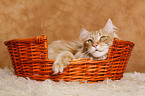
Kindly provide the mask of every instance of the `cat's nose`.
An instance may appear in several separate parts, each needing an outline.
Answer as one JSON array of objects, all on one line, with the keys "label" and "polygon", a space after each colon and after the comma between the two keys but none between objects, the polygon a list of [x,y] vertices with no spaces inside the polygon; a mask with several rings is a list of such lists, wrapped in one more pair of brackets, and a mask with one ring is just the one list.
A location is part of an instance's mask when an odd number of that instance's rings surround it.
[{"label": "cat's nose", "polygon": [[94,43],[93,46],[96,47],[97,45],[97,43]]}]

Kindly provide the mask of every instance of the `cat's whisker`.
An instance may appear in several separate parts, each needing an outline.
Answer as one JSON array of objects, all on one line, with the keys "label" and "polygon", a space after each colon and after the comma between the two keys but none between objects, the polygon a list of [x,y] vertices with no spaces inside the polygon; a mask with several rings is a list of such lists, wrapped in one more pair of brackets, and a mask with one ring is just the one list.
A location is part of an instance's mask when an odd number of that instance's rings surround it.
[{"label": "cat's whisker", "polygon": [[86,51],[83,55],[82,53],[80,57],[85,58],[86,56],[85,57]]},{"label": "cat's whisker", "polygon": [[89,51],[86,51],[85,54],[85,58],[88,58],[88,54],[90,54]]},{"label": "cat's whisker", "polygon": [[89,51],[87,51],[83,54],[86,54],[87,53],[88,55]]},{"label": "cat's whisker", "polygon": [[84,53],[80,55],[80,58],[86,58],[86,54],[88,54],[88,51],[84,52]]}]

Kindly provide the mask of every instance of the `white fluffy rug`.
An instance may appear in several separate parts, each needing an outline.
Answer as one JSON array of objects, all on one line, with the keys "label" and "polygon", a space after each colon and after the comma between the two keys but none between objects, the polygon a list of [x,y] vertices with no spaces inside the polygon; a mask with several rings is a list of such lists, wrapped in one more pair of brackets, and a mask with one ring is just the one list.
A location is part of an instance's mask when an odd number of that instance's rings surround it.
[{"label": "white fluffy rug", "polygon": [[28,79],[28,80],[25,79],[21,77],[18,77],[14,75],[12,70],[6,68],[4,69],[0,69],[0,96],[145,96],[145,73],[136,73],[138,72],[130,73],[126,73],[124,74],[124,78],[121,80],[115,81],[107,80],[101,83],[89,84],[78,84],[78,82],[64,82],[62,81],[58,83],[49,80],[43,81],[45,82],[40,82],[33,80]]}]

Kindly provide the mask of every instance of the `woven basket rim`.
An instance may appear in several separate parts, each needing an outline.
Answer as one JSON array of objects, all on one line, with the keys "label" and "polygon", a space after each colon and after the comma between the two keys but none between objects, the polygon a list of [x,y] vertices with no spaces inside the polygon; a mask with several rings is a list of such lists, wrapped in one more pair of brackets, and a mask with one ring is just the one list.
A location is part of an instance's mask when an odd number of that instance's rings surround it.
[{"label": "woven basket rim", "polygon": [[[99,62],[107,62],[108,60],[108,55],[107,58],[103,60],[95,59],[87,58],[75,59],[71,59],[70,63],[76,64],[72,62],[77,62],[88,63],[86,62],[90,63],[94,62],[92,63]],[[9,40],[4,42],[4,43],[6,46],[11,42],[24,42],[32,40],[35,41],[35,39],[43,37],[45,37],[47,41],[47,36],[45,35],[41,35],[41,36],[37,36],[29,38],[15,39]],[[132,47],[133,46],[136,44],[134,42],[123,40],[116,38],[114,38],[113,42],[116,41],[128,43],[132,43]],[[54,62],[55,62],[55,59],[51,59],[47,58],[49,61]],[[114,48],[112,45],[113,45],[113,43],[109,48],[109,52],[111,48]],[[115,49],[123,49],[121,48],[117,48],[115,47]],[[42,61],[41,59],[40,61]]]}]

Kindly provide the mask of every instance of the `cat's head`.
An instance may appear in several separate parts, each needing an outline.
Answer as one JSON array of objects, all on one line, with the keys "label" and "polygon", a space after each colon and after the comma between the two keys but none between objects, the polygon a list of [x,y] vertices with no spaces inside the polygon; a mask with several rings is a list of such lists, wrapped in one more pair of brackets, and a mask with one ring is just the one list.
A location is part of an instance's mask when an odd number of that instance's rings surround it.
[{"label": "cat's head", "polygon": [[88,31],[83,28],[82,27],[82,31],[80,35],[80,40],[84,42],[83,45],[83,51],[90,54],[91,55],[96,58],[100,57],[108,53],[109,47],[111,46],[114,39],[114,38],[118,38],[117,34],[116,33],[116,29],[117,29],[112,23],[111,19],[109,19],[106,24],[105,27],[97,31]]}]

